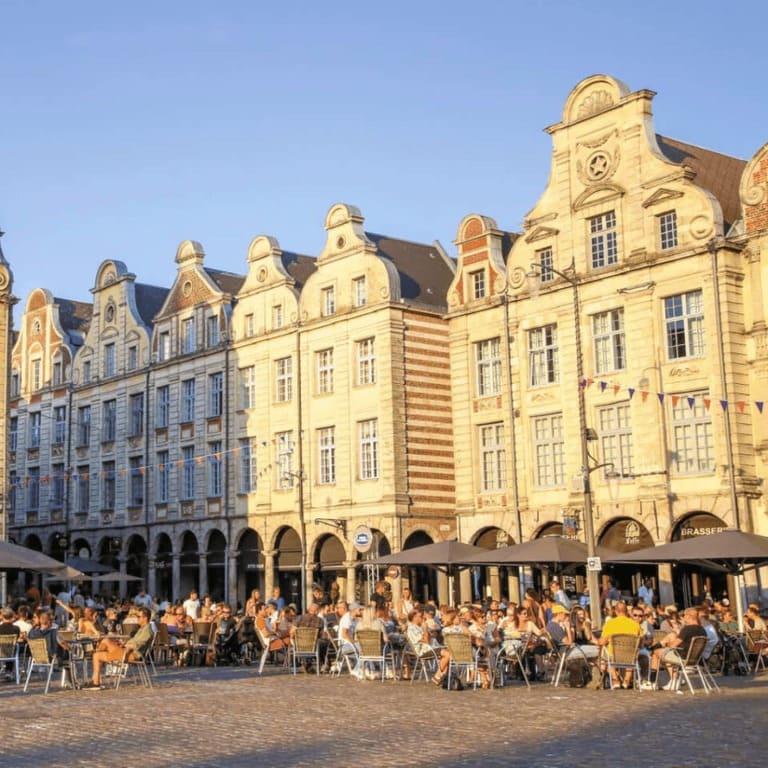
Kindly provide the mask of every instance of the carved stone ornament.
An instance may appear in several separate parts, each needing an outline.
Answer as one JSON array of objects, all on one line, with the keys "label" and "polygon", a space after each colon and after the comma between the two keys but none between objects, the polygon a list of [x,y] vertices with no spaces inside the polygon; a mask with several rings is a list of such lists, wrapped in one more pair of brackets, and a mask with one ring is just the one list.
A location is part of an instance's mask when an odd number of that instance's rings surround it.
[{"label": "carved stone ornament", "polygon": [[515,266],[510,270],[508,281],[510,289],[517,290],[523,287],[526,281],[526,270],[519,266]]},{"label": "carved stone ornament", "polygon": [[577,119],[582,119],[589,116],[603,111],[613,106],[614,102],[610,93],[606,90],[601,90],[590,93],[579,106],[577,112]]},{"label": "carved stone ornament", "polygon": [[747,186],[742,196],[742,201],[745,206],[754,206],[762,204],[766,199],[767,195],[768,183],[764,182],[762,183],[757,183]]},{"label": "carved stone ornament", "polygon": [[183,283],[182,288],[182,293],[187,299],[191,295],[192,291],[192,282],[188,280]]},{"label": "carved stone ornament", "polygon": [[580,180],[585,186],[599,182],[605,182],[611,178],[615,173],[618,167],[620,158],[620,150],[617,145],[612,153],[609,149],[600,149],[589,154],[586,161],[577,160],[576,169]]},{"label": "carved stone ornament", "polygon": [[693,238],[700,240],[710,237],[714,231],[712,221],[708,216],[702,215],[697,215],[690,220],[689,231]]},{"label": "carved stone ornament", "polygon": [[258,281],[264,283],[267,278],[267,271],[266,267],[262,267],[258,270],[257,275],[257,279]]}]

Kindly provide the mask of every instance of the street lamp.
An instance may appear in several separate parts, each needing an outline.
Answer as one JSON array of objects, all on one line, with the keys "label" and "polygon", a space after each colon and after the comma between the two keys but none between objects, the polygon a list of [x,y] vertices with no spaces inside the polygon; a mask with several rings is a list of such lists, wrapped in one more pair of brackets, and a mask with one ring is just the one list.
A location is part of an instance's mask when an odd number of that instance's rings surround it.
[{"label": "street lamp", "polygon": [[[526,276],[526,282],[531,296],[537,296],[541,286],[543,271],[559,276],[571,285],[573,300],[574,338],[576,349],[577,378],[578,382],[578,412],[581,454],[581,463],[580,474],[583,485],[584,518],[583,522],[587,551],[587,585],[590,603],[590,616],[593,629],[600,629],[602,622],[599,575],[601,564],[596,555],[596,545],[593,516],[593,508],[590,475],[596,470],[609,467],[613,470],[613,463],[595,463],[589,452],[588,440],[596,434],[586,426],[585,390],[586,386],[584,379],[580,315],[579,281],[576,275],[575,264],[572,262],[567,272],[560,271],[548,264],[531,263]],[[618,473],[614,471],[605,474],[612,479],[618,479]]]}]

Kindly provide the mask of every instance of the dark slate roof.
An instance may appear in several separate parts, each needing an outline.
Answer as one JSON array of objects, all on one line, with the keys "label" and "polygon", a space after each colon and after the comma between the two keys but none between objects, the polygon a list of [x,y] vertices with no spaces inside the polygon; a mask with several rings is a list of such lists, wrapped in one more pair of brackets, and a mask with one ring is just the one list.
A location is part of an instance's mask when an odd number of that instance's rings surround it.
[{"label": "dark slate roof", "polygon": [[694,183],[712,193],[720,203],[725,221],[725,231],[742,216],[738,192],[739,185],[746,161],[656,134],[658,146],[668,159],[688,167],[695,172]]},{"label": "dark slate roof", "polygon": [[222,292],[235,296],[240,289],[245,280],[245,276],[229,272],[207,268],[204,269],[208,275],[216,284]]},{"label": "dark slate roof", "polygon": [[380,255],[391,260],[399,273],[401,284],[401,294],[403,299],[411,303],[424,305],[442,310],[447,308],[447,291],[454,274],[444,256],[436,246],[411,242],[392,238],[382,235],[366,232],[366,236],[375,244]]},{"label": "dark slate roof", "polygon": [[316,258],[296,253],[283,251],[281,257],[283,265],[286,270],[296,283],[296,288],[300,291],[312,273],[316,271],[317,267]]},{"label": "dark slate roof", "polygon": [[170,289],[139,283],[135,283],[135,297],[137,308],[141,318],[145,325],[151,328],[155,317],[162,308]]},{"label": "dark slate roof", "polygon": [[92,304],[78,301],[54,297],[54,303],[58,305],[59,309],[59,320],[63,330],[67,333],[74,344],[78,346],[82,344],[84,338],[90,325],[93,309]]}]

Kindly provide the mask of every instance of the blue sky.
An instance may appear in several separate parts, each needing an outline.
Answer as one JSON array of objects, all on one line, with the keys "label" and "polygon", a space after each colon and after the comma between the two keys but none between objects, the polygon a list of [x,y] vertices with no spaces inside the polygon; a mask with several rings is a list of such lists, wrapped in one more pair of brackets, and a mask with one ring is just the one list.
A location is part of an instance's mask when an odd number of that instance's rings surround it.
[{"label": "blue sky", "polygon": [[503,229],[516,229],[547,183],[551,145],[543,128],[558,121],[568,92],[584,77],[602,71],[624,80],[632,90],[653,89],[655,125],[659,133],[747,159],[768,140],[768,102],[765,98],[765,11],[755,4],[700,2],[496,2],[285,2],[135,2],[125,3],[0,0],[0,227],[7,232],[1,244],[14,272],[14,292],[24,304],[32,287],[45,286],[58,296],[88,301],[98,265],[106,258],[122,259],[141,282],[170,286],[176,273],[175,252],[182,239],[200,240],[209,266],[244,273],[248,243],[257,234],[275,235],[284,249],[316,255],[324,243],[324,216],[336,201],[360,206],[369,231],[427,243],[438,238],[451,254],[459,221],[470,212],[489,214]]}]

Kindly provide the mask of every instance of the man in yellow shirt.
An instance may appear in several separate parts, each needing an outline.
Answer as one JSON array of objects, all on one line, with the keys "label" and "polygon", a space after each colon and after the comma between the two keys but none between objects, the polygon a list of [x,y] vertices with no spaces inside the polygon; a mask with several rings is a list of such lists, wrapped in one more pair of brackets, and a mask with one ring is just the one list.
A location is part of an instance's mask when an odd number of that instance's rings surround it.
[{"label": "man in yellow shirt", "polygon": [[[617,635],[627,635],[641,637],[643,633],[640,624],[628,615],[627,603],[621,600],[614,605],[615,616],[605,622],[598,644],[605,647],[609,655],[613,656],[612,638]],[[623,681],[618,678],[618,674],[614,671],[614,687],[630,688],[632,684],[632,669],[625,669]]]}]

